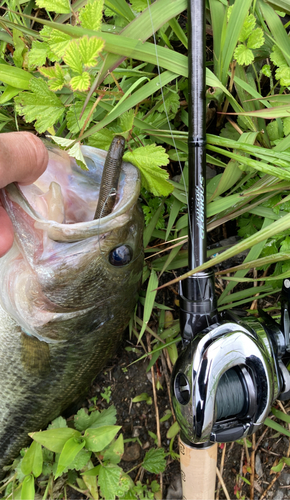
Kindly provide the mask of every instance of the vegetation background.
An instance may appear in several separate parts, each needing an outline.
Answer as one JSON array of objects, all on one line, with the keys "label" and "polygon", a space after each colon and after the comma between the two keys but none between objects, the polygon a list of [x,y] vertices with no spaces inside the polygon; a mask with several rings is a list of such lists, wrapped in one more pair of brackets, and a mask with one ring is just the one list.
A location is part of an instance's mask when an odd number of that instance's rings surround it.
[{"label": "vegetation background", "polygon": [[[86,144],[107,150],[114,135],[121,134],[126,138],[125,159],[140,169],[142,177],[141,196],[146,225],[144,233],[145,261],[140,305],[130,323],[130,337],[138,340],[138,347],[127,347],[150,358],[155,409],[158,413],[159,370],[169,373],[176,359],[179,338],[178,301],[176,289],[171,282],[168,293],[156,293],[157,285],[170,282],[182,273],[187,265],[187,139],[188,121],[187,0],[77,0],[71,4],[66,0],[10,0],[1,2],[0,37],[0,131],[30,130],[53,141],[67,150],[85,168],[80,145]],[[290,94],[290,75],[289,2],[285,0],[206,0],[207,40],[207,162],[214,174],[207,182],[207,201],[209,260],[201,269],[215,265],[219,311],[243,306],[251,315],[256,313],[258,301],[276,317],[282,280],[290,271]],[[123,470],[119,465],[124,449],[123,437],[117,425],[114,406],[100,412],[94,404],[89,410],[81,409],[70,425],[61,416],[44,432],[34,434],[32,445],[21,454],[7,471],[7,476],[0,489],[5,498],[66,498],[67,484],[91,498],[163,498],[161,477],[143,483]],[[168,449],[161,447],[160,431],[150,437],[155,444],[146,454],[140,467],[152,474],[162,474],[168,462],[177,458],[175,446],[178,427],[169,409],[157,422],[171,421],[167,431]],[[248,446],[255,454],[255,443],[244,442],[245,462],[233,488],[235,498],[254,498],[254,468],[249,455]],[[275,422],[271,416],[266,422],[279,433],[290,434],[283,423]],[[134,403],[151,404],[150,395],[143,393],[135,397]],[[289,453],[275,464],[277,475],[289,462]],[[289,424],[290,420],[283,410],[273,410],[273,416]],[[57,478],[63,478],[60,490],[54,490]],[[110,400],[108,389],[101,397]],[[249,484],[248,490],[244,494],[241,486]]]}]

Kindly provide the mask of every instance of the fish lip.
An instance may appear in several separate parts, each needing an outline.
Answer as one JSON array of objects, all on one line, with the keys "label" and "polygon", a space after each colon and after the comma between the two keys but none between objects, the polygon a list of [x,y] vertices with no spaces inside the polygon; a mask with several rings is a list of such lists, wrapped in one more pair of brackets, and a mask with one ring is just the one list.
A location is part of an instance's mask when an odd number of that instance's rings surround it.
[{"label": "fish lip", "polygon": [[141,182],[141,177],[138,169],[128,162],[122,162],[121,170],[126,180],[124,183],[123,192],[118,203],[110,214],[100,219],[83,222],[64,224],[51,220],[47,220],[40,215],[30,204],[21,191],[18,185],[12,183],[4,189],[11,200],[19,204],[23,209],[35,222],[35,228],[47,231],[48,236],[51,240],[67,242],[70,241],[79,241],[114,230],[126,224],[129,216],[128,214],[131,208],[136,204],[139,197]]}]

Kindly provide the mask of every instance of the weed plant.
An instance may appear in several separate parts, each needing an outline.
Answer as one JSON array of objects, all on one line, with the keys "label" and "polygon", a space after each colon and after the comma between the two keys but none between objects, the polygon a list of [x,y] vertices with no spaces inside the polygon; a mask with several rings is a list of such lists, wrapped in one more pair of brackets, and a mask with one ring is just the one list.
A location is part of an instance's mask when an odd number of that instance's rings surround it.
[{"label": "weed plant", "polygon": [[[187,264],[187,135],[188,121],[187,0],[129,0],[76,0],[72,5],[66,0],[9,0],[1,3],[2,15],[0,26],[0,131],[5,132],[15,130],[31,130],[42,136],[46,136],[73,155],[82,167],[87,168],[79,145],[86,144],[107,150],[114,135],[121,134],[126,138],[125,159],[140,169],[142,178],[142,201],[145,218],[144,244],[146,255],[143,278],[146,285],[140,297],[143,314],[136,313],[130,323],[130,331],[143,346],[145,332],[154,336],[149,370],[166,347],[168,364],[176,361],[179,325],[165,304],[156,302],[156,290],[160,279],[173,284],[179,279],[172,272],[182,273]],[[207,161],[218,173],[207,182],[208,234],[236,220],[240,240],[230,248],[217,244],[209,253],[210,260],[198,269],[216,266],[242,252],[247,251],[240,264],[230,268],[214,267],[221,291],[218,302],[220,311],[242,305],[248,307],[280,290],[282,279],[290,273],[290,128],[290,71],[289,0],[207,0],[206,7],[208,58],[206,73],[208,112],[211,133],[207,133]],[[60,417],[46,431],[33,434],[33,444],[12,465],[2,489],[6,498],[34,498],[35,485],[44,491],[43,499],[52,494],[55,479],[64,477],[63,486],[69,482],[92,498],[158,498],[158,484],[135,485],[118,465],[122,450],[122,435],[116,436],[120,428],[115,425],[114,410],[106,410],[106,424],[101,413],[76,414],[73,429]],[[165,451],[161,448],[147,452],[143,467],[161,474],[165,466]],[[172,442],[178,430],[174,423],[169,434]],[[246,283],[242,290],[234,288],[239,283]]]}]

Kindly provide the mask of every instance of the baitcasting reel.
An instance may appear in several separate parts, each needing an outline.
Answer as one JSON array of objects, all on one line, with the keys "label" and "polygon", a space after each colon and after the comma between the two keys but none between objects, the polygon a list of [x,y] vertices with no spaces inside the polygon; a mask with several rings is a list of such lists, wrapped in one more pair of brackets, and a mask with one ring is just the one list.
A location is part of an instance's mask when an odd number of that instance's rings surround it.
[{"label": "baitcasting reel", "polygon": [[[178,422],[181,427],[182,440],[189,443],[229,442],[245,437],[257,431],[268,415],[272,405],[277,397],[282,400],[290,398],[290,374],[286,367],[287,355],[290,351],[289,334],[290,280],[284,280],[282,295],[281,325],[277,324],[266,312],[259,311],[260,319],[245,317],[241,311],[231,312],[218,318],[216,311],[212,276],[207,273],[199,273],[186,281],[184,287],[180,283],[181,321],[184,348],[175,365],[172,377],[172,386],[173,404]],[[190,288],[195,291],[191,297]],[[193,336],[194,331],[199,333]]]}]

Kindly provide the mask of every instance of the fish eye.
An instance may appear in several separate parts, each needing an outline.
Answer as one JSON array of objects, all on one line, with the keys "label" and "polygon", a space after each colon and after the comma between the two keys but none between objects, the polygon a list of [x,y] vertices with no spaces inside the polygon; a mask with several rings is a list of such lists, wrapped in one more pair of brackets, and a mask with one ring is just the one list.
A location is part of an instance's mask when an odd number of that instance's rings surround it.
[{"label": "fish eye", "polygon": [[122,245],[120,246],[115,248],[110,252],[109,257],[109,262],[114,266],[122,266],[126,265],[132,260],[133,252],[131,247],[127,245]]}]

